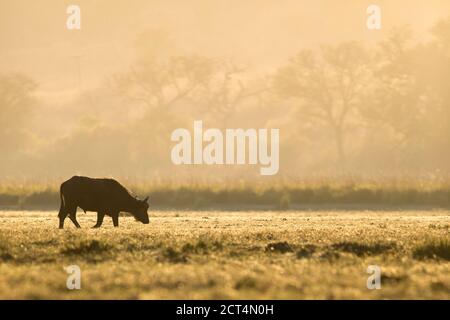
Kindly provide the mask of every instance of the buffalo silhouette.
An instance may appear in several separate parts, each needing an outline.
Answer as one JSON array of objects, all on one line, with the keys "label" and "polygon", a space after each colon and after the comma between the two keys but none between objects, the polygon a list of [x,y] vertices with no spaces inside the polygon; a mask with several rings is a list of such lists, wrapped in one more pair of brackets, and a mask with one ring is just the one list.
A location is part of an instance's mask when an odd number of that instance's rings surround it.
[{"label": "buffalo silhouette", "polygon": [[93,228],[97,228],[101,226],[105,215],[111,216],[115,227],[119,227],[118,218],[120,212],[127,212],[132,214],[136,220],[145,224],[149,224],[148,207],[148,196],[145,200],[140,200],[130,195],[126,188],[114,179],[101,179],[78,176],[74,176],[61,184],[60,191],[61,205],[59,213],[59,228],[63,229],[64,225],[64,221],[67,215],[77,228],[81,227],[76,219],[77,208],[79,207],[85,211],[92,211],[97,212],[97,222]]}]

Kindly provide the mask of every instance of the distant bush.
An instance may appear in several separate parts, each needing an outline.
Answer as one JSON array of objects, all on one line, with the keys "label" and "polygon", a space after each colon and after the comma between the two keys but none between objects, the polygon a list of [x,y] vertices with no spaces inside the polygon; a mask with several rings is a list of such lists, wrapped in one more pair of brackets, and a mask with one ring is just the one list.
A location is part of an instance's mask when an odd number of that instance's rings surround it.
[{"label": "distant bush", "polygon": [[184,253],[188,253],[205,254],[209,252],[210,251],[215,251],[222,250],[223,246],[221,242],[217,241],[210,241],[199,239],[196,243],[192,244],[193,243],[188,243],[184,244],[181,250]]},{"label": "distant bush", "polygon": [[315,245],[309,244],[305,244],[307,245],[302,245],[297,252],[296,255],[298,259],[308,258],[312,257],[315,252],[316,252],[317,248]]},{"label": "distant bush", "polygon": [[97,254],[106,252],[110,250],[111,246],[104,242],[94,239],[90,240],[82,240],[76,241],[72,243],[67,244],[61,251],[62,254],[69,255],[80,255]]},{"label": "distant bush", "polygon": [[293,250],[290,245],[286,242],[278,242],[274,243],[270,243],[265,247],[266,252],[274,252],[283,253],[292,252]]},{"label": "distant bush", "polygon": [[58,206],[60,199],[59,194],[52,190],[48,189],[42,191],[34,192],[26,196],[22,204],[24,207],[45,206]]},{"label": "distant bush", "polygon": [[12,245],[7,237],[1,234],[0,235],[0,262],[4,262],[15,259],[11,251],[11,249]]},{"label": "distant bush", "polygon": [[188,259],[186,254],[179,251],[171,247],[170,247],[163,249],[160,258],[159,256],[159,261],[161,262],[180,263],[184,263],[188,262]]},{"label": "distant bush", "polygon": [[0,194],[0,206],[13,206],[18,204],[20,199],[21,198],[17,195],[5,194]]},{"label": "distant bush", "polygon": [[291,201],[290,196],[287,192],[286,194],[282,195],[279,202],[279,209],[282,210],[287,210],[289,209],[291,205]]},{"label": "distant bush", "polygon": [[[147,184],[135,186],[123,183],[131,190],[142,196],[149,195],[151,207],[182,209],[209,209],[216,208],[223,209],[229,207],[235,209],[252,207],[283,210],[294,209],[299,206],[335,205],[386,206],[419,206],[450,207],[450,182],[423,183],[419,181],[384,181],[373,182],[355,181],[342,182],[330,180],[321,182],[265,182],[261,184],[253,183],[242,184],[238,183],[210,184]],[[39,207],[58,207],[60,202],[59,192],[55,185],[5,186],[0,186],[0,206],[17,206],[24,209]]]},{"label": "distant bush", "polygon": [[244,276],[236,281],[234,287],[236,290],[251,289],[256,289],[258,284],[258,282],[256,278],[248,276]]},{"label": "distant bush", "polygon": [[372,255],[381,254],[389,251],[396,248],[396,244],[393,242],[389,242],[385,243],[381,242],[371,243],[346,242],[345,242],[342,242],[331,245],[333,250],[345,252],[352,253],[358,256]]},{"label": "distant bush", "polygon": [[450,239],[440,239],[438,240],[430,240],[425,243],[419,245],[414,248],[413,253],[413,257],[420,260],[427,259],[441,259],[449,261],[450,259]]}]

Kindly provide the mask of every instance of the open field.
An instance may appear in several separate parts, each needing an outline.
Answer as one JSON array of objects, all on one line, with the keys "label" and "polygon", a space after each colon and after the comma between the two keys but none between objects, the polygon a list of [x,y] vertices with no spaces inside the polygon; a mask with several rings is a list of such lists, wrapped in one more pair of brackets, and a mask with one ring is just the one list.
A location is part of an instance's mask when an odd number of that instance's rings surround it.
[{"label": "open field", "polygon": [[[268,298],[281,299],[340,299],[344,298],[369,299],[432,299],[450,299],[450,212],[443,210],[428,211],[270,211],[236,212],[204,211],[151,211],[151,223],[145,226],[128,217],[120,217],[120,228],[113,228],[110,220],[106,218],[102,229],[90,229],[95,224],[96,214],[78,213],[78,220],[84,229],[76,230],[68,219],[64,230],[57,230],[57,213],[53,211],[0,211],[0,298],[41,299],[84,299],[126,298],[131,299],[201,298],[220,299]],[[67,274],[63,267],[76,264],[81,267],[81,290],[67,290],[66,285]],[[369,265],[381,266],[381,290],[369,290],[366,285]]]}]

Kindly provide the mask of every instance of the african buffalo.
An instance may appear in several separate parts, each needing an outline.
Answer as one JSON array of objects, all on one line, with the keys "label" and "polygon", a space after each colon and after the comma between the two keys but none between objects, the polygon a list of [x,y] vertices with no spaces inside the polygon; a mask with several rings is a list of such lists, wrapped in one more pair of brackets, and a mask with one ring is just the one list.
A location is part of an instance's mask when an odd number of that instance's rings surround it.
[{"label": "african buffalo", "polygon": [[148,197],[144,200],[139,200],[133,197],[120,183],[113,179],[97,179],[79,176],[75,176],[61,184],[60,191],[61,205],[59,213],[59,229],[63,228],[65,218],[68,216],[77,228],[81,228],[76,219],[77,207],[79,207],[85,211],[92,211],[97,212],[97,222],[94,228],[101,227],[105,214],[111,216],[115,227],[118,227],[118,218],[120,212],[126,212],[130,213],[139,221],[145,224],[149,223],[148,211],[149,206],[147,202]]}]

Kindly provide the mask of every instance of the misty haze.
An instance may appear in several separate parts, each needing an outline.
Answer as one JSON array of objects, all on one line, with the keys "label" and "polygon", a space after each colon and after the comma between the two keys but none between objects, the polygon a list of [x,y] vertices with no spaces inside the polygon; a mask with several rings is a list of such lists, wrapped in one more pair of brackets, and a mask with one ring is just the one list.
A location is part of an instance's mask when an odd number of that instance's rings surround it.
[{"label": "misty haze", "polygon": [[247,1],[243,4],[208,1],[172,1],[169,6],[163,1],[117,1],[113,6],[107,1],[82,1],[82,30],[66,30],[65,4],[52,5],[47,11],[37,10],[47,2],[1,1],[0,67],[1,108],[0,138],[2,149],[0,172],[4,180],[50,180],[69,177],[74,173],[125,177],[131,179],[155,178],[171,180],[171,172],[187,179],[208,179],[212,173],[215,177],[253,177],[259,174],[244,167],[220,168],[174,166],[170,159],[170,133],[177,128],[190,127],[196,118],[215,128],[280,128],[280,169],[277,177],[329,177],[353,175],[374,177],[447,175],[450,168],[450,153],[447,140],[450,132],[450,98],[447,91],[450,36],[449,5],[441,2],[380,1],[385,14],[381,31],[365,29],[366,5],[352,0],[348,10],[327,0],[305,4],[290,0],[282,6],[275,1]]},{"label": "misty haze", "polygon": [[75,2],[48,0],[0,0],[0,299],[450,299],[450,283],[450,1],[443,0],[79,0]]}]

